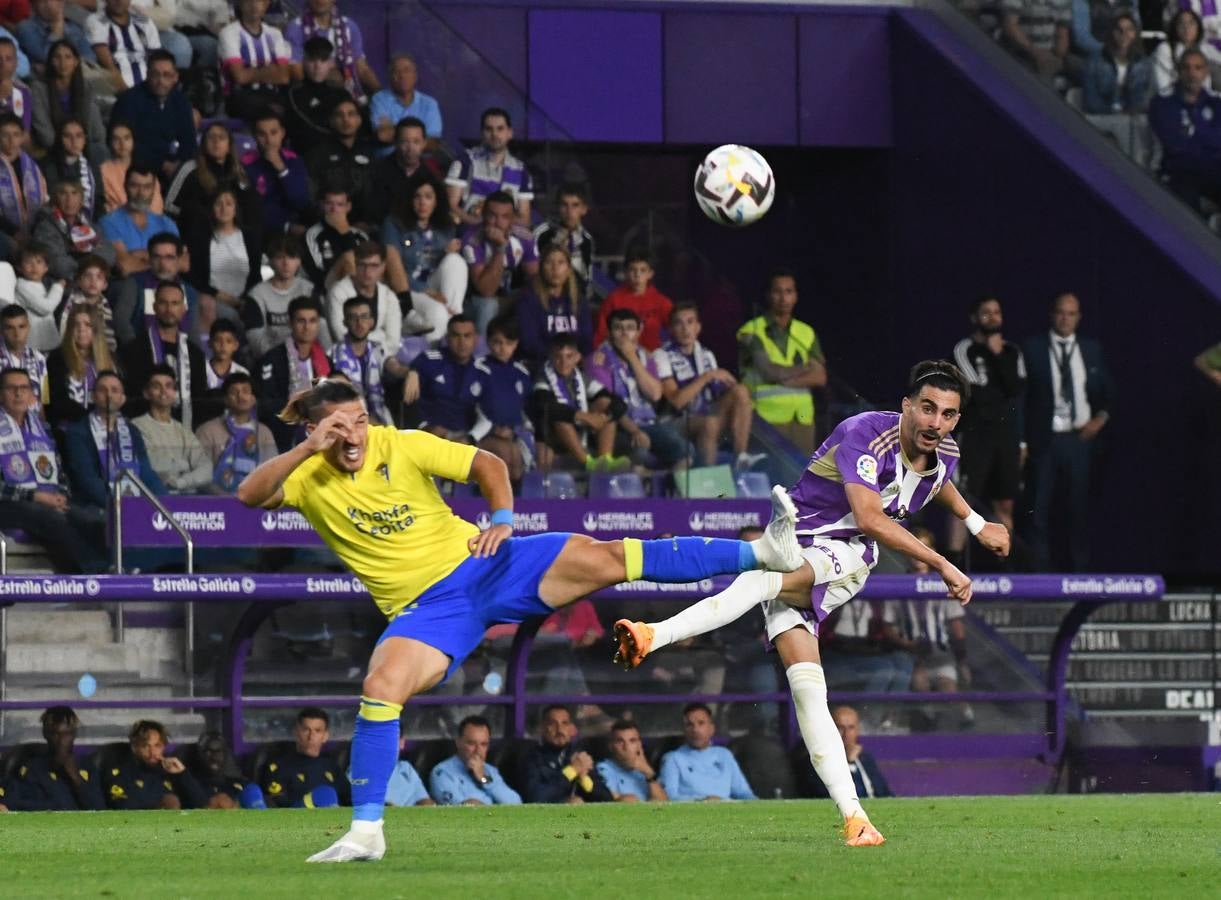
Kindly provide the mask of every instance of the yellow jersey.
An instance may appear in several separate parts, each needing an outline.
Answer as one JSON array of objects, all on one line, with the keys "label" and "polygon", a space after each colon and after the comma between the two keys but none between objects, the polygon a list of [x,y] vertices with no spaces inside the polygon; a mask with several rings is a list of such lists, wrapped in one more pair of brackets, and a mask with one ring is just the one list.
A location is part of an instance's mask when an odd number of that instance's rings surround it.
[{"label": "yellow jersey", "polygon": [[477,448],[457,443],[420,431],[401,431],[387,426],[369,426],[365,460],[359,472],[345,474],[332,466],[320,452],[296,467],[283,484],[284,503],[298,509],[341,560],[363,581],[381,611],[390,619],[468,558],[467,540],[480,532],[476,526],[454,515],[439,493],[432,476],[466,483]]}]

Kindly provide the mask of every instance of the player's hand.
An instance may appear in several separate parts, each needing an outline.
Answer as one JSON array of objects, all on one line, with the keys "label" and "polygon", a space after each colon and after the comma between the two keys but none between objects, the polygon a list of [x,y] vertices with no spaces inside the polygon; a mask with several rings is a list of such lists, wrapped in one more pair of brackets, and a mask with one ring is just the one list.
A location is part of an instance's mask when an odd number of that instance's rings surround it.
[{"label": "player's hand", "polygon": [[578,777],[590,775],[594,768],[594,762],[590,754],[584,751],[575,752],[569,762],[577,773]]},{"label": "player's hand", "polygon": [[947,560],[944,560],[942,566],[938,569],[938,573],[946,583],[949,597],[958,600],[964,606],[970,602],[972,594],[972,583],[970,578]]},{"label": "player's hand", "polygon": [[1086,422],[1078,432],[1079,439],[1085,442],[1093,441],[1102,429],[1106,423],[1106,419],[1100,416],[1095,416]]},{"label": "player's hand", "polygon": [[420,395],[420,388],[418,375],[413,372],[408,374],[408,376],[404,382],[403,393],[403,401],[404,405],[410,405],[415,403],[418,399]]},{"label": "player's hand", "polygon": [[483,228],[484,236],[488,243],[497,248],[504,247],[508,240],[508,235],[505,230],[497,226],[488,225]]},{"label": "player's hand", "polygon": [[68,505],[66,496],[56,491],[35,491],[32,499],[36,502],[61,512],[66,510]]},{"label": "player's hand", "polygon": [[1008,531],[1002,524],[988,522],[976,537],[984,547],[1002,558],[1007,557],[1010,551],[1010,536]]},{"label": "player's hand", "polygon": [[493,525],[486,530],[468,540],[468,549],[473,557],[480,558],[494,556],[502,543],[512,535],[512,527],[507,525]]},{"label": "player's hand", "polygon": [[639,797],[633,794],[621,794],[616,797],[617,802],[636,803],[641,802]]},{"label": "player's hand", "polygon": [[631,442],[633,447],[643,450],[649,450],[651,446],[651,440],[647,433],[641,430],[631,434]]},{"label": "player's hand", "polygon": [[476,781],[482,781],[485,776],[485,760],[477,757],[471,757],[468,763],[468,769]]},{"label": "player's hand", "polygon": [[354,417],[352,413],[341,410],[338,410],[323,418],[307,436],[304,443],[313,452],[325,451],[347,436],[354,423]]},{"label": "player's hand", "polygon": [[593,431],[599,431],[610,421],[610,417],[604,412],[582,412],[578,411],[573,418],[578,424],[582,423],[586,425]]},{"label": "player's hand", "polygon": [[162,768],[168,773],[172,775],[177,775],[185,772],[185,767],[181,760],[176,757],[163,757],[161,761]]},{"label": "player's hand", "polygon": [[728,386],[733,386],[737,384],[737,378],[730,372],[722,368],[718,368],[713,370],[709,373],[711,382],[719,383]]}]

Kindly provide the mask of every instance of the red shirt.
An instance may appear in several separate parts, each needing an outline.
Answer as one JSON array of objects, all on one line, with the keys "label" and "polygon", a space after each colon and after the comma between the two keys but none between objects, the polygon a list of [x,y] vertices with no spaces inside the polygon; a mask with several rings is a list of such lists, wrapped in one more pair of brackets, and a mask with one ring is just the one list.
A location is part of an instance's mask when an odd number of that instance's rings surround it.
[{"label": "red shirt", "polygon": [[16,24],[28,18],[31,14],[31,7],[30,0],[0,0],[0,22]]},{"label": "red shirt", "polygon": [[629,286],[619,286],[604,300],[600,308],[592,346],[597,347],[608,338],[608,317],[615,309],[631,309],[642,319],[641,347],[651,352],[659,348],[662,341],[662,331],[667,326],[673,306],[672,301],[650,284],[643,295],[635,295]]}]

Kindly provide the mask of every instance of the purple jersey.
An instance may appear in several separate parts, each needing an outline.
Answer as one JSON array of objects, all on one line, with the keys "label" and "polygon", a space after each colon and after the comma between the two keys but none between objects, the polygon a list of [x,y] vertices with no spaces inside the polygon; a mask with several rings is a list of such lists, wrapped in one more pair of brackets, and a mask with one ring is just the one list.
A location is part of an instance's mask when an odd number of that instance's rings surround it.
[{"label": "purple jersey", "polygon": [[946,437],[936,451],[937,465],[923,474],[911,469],[900,447],[899,438],[900,413],[894,412],[865,412],[849,418],[839,424],[814,454],[806,470],[789,493],[798,510],[798,535],[808,539],[818,537],[844,540],[862,536],[851,510],[844,485],[859,484],[879,493],[886,513],[893,518],[902,519],[925,506],[951,477],[961,455],[953,438]]}]

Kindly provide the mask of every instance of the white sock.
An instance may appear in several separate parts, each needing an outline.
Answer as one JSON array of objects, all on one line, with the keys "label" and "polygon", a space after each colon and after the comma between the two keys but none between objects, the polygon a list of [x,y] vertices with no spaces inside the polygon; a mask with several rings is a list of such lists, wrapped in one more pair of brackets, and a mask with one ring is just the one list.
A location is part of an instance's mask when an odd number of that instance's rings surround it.
[{"label": "white sock", "polygon": [[369,835],[378,833],[382,831],[384,820],[380,819],[375,821],[359,820],[353,820],[350,829],[352,833],[362,835]]},{"label": "white sock", "polygon": [[711,631],[730,623],[761,603],[776,597],[780,592],[783,575],[777,572],[756,570],[740,574],[728,588],[689,607],[670,618],[658,623],[650,623],[654,631],[652,650]]},{"label": "white sock", "polygon": [[809,752],[815,770],[845,819],[854,814],[864,815],[847,761],[842,739],[828,707],[826,682],[822,667],[817,663],[801,662],[790,666],[786,672],[795,706],[796,715],[803,740]]}]

